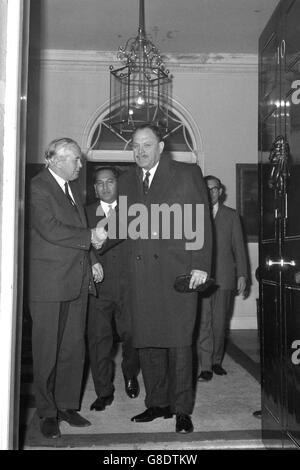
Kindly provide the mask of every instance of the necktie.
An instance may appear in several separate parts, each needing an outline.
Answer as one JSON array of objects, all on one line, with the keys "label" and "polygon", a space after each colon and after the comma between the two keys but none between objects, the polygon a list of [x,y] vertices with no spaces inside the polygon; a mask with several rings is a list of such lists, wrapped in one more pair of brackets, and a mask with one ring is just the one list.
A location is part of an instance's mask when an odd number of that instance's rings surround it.
[{"label": "necktie", "polygon": [[69,192],[69,187],[68,182],[65,182],[64,186],[65,188],[65,192],[66,196],[71,204],[74,208],[78,208],[77,207],[71,196]]},{"label": "necktie", "polygon": [[114,210],[112,204],[109,204],[108,207],[108,211],[106,217],[108,217],[112,215]]},{"label": "necktie", "polygon": [[143,181],[143,191],[146,196],[149,190],[149,179],[150,173],[148,170],[145,175],[145,177]]}]

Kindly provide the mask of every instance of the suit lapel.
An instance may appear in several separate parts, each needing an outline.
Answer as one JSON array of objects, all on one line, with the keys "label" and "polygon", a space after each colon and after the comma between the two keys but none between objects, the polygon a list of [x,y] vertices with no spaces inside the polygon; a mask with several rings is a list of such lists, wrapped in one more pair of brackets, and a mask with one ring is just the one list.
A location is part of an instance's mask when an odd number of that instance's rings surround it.
[{"label": "suit lapel", "polygon": [[76,182],[70,181],[69,183],[71,187],[72,193],[78,210],[78,214],[82,223],[86,228],[87,224],[85,213],[79,193],[78,186]]},{"label": "suit lapel", "polygon": [[219,204],[219,206],[218,210],[214,219],[215,224],[219,224],[218,225],[222,224],[223,219],[223,215],[224,211],[223,204]]},{"label": "suit lapel", "polygon": [[67,198],[64,192],[50,172],[45,168],[43,171],[42,176],[53,189],[53,191],[56,195],[59,201],[60,205],[72,210],[77,218],[81,221],[82,225],[85,227],[87,226],[86,219],[82,203],[79,194],[77,187],[77,183],[73,182],[69,183],[71,187],[72,193],[78,209],[78,211],[73,208]]}]

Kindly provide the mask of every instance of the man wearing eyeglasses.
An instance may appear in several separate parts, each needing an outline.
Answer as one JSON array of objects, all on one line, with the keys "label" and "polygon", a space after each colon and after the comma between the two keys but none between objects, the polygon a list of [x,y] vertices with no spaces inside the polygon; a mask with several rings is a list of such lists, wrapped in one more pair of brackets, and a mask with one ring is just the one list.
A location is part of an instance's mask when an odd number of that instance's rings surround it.
[{"label": "man wearing eyeglasses", "polygon": [[202,299],[200,330],[197,347],[201,372],[198,378],[199,381],[208,381],[212,379],[214,373],[218,375],[227,375],[226,371],[221,365],[223,359],[226,327],[233,294],[236,288],[239,295],[245,295],[247,274],[247,260],[241,225],[239,217],[235,210],[222,204],[223,188],[220,179],[212,175],[205,177],[211,203],[215,243],[213,253],[213,277],[215,277],[217,287],[210,296]]}]

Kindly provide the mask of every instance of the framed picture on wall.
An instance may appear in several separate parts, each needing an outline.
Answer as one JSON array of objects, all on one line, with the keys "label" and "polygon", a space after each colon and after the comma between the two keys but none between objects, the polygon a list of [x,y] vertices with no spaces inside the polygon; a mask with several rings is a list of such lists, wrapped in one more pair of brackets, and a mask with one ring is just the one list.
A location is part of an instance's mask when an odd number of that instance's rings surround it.
[{"label": "framed picture on wall", "polygon": [[258,189],[258,164],[236,164],[236,207],[241,217],[244,230],[248,242],[258,242],[259,218]]}]

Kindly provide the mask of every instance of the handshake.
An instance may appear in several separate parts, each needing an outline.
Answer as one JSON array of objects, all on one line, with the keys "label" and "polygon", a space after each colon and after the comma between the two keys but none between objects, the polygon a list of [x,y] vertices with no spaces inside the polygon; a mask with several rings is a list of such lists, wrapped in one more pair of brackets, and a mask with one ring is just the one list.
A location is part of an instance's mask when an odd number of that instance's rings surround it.
[{"label": "handshake", "polygon": [[107,231],[102,227],[96,227],[91,230],[91,242],[94,248],[98,250],[100,249],[107,238]]}]

